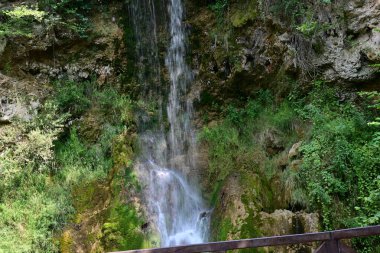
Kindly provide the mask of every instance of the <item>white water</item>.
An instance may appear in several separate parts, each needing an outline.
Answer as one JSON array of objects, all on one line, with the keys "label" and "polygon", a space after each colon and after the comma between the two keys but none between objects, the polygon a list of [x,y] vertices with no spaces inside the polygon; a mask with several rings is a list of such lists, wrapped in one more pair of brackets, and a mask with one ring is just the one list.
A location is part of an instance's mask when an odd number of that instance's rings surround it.
[{"label": "white water", "polygon": [[190,185],[182,175],[174,170],[167,169],[159,166],[151,161],[144,165],[149,167],[150,174],[149,177],[149,186],[148,197],[150,206],[157,216],[157,224],[161,238],[161,246],[169,246],[191,244],[203,242],[207,240],[208,224],[208,218],[207,213],[203,206],[203,201],[197,191]]},{"label": "white water", "polygon": [[[209,212],[203,202],[200,192],[190,182],[197,181],[188,177],[190,172],[196,171],[195,151],[196,147],[195,134],[191,124],[192,116],[192,101],[187,98],[189,88],[192,82],[192,72],[185,60],[186,54],[186,35],[183,20],[184,10],[181,0],[168,0],[169,27],[170,43],[167,52],[165,62],[170,78],[170,87],[166,109],[167,117],[170,127],[165,131],[163,119],[163,107],[158,106],[158,125],[150,129],[143,126],[139,136],[142,149],[142,154],[137,169],[140,174],[140,179],[146,186],[144,191],[149,213],[153,218],[160,235],[162,247],[207,242],[209,223]],[[151,73],[159,73],[160,69],[157,49],[156,18],[154,0],[132,0],[132,6],[138,50],[139,59],[151,58],[144,63],[153,64],[149,67],[155,69]],[[161,78],[149,78],[139,75],[142,83],[152,82],[159,79],[157,83],[147,86],[156,87],[161,85]],[[141,115],[140,125],[147,125],[150,120],[148,115]],[[144,35],[149,36],[149,31],[153,31],[151,40],[144,41]],[[165,101],[157,91],[155,99]],[[143,25],[141,21],[144,15],[148,22]],[[148,5],[149,11],[143,8]],[[150,47],[140,46],[145,44]]]}]

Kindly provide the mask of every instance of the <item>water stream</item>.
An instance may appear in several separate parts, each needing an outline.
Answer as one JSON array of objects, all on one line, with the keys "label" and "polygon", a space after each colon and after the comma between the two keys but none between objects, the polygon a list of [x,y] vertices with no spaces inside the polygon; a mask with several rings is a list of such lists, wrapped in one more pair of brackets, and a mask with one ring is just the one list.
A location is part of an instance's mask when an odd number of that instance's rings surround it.
[{"label": "water stream", "polygon": [[[137,42],[136,51],[139,67],[139,82],[149,88],[145,99],[158,101],[156,122],[153,127],[145,127],[153,121],[148,114],[141,114],[139,122],[141,130],[139,134],[142,153],[137,168],[140,175],[140,179],[145,185],[145,197],[148,207],[148,212],[153,218],[156,227],[160,234],[162,247],[169,246],[199,243],[207,241],[208,237],[209,219],[208,210],[196,186],[196,180],[191,177],[196,169],[196,149],[195,132],[192,126],[192,102],[188,94],[193,79],[192,72],[186,61],[186,33],[183,20],[184,16],[184,10],[182,0],[169,0],[162,2],[151,0],[131,0],[131,11]],[[167,6],[168,16],[168,33],[170,38],[165,59],[165,66],[169,74],[169,84],[168,94],[164,94],[165,89],[159,89],[164,85],[160,77],[160,62],[158,50],[157,19],[157,4]],[[165,121],[166,117],[169,127],[165,127]]]}]

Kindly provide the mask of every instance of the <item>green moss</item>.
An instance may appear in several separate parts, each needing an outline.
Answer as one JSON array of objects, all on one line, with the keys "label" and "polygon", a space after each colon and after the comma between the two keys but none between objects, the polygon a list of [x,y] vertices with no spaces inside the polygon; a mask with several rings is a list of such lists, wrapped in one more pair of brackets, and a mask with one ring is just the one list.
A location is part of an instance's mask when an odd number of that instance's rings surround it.
[{"label": "green moss", "polygon": [[228,236],[231,231],[232,229],[233,231],[233,225],[230,219],[227,218],[221,222],[219,232],[216,239],[219,241],[223,241],[228,239]]},{"label": "green moss", "polygon": [[[249,202],[253,200],[251,199],[256,199],[251,196],[244,194],[242,197],[242,201],[244,204],[247,211],[248,209],[248,217],[244,220],[240,230],[240,237],[245,239],[252,238],[257,238],[263,236],[263,235],[259,228],[260,228],[260,222],[261,224],[260,215],[255,212],[249,204]],[[264,249],[260,248],[255,248],[257,249],[247,249],[241,250],[238,252],[245,253],[259,253],[266,252]],[[259,188],[256,185],[256,189]]]},{"label": "green moss", "polygon": [[258,6],[257,1],[245,1],[245,3],[239,3],[238,5],[234,5],[232,9],[231,17],[230,19],[233,26],[233,27],[238,28],[242,27],[248,23],[253,21],[257,18],[258,14]]},{"label": "green moss", "polygon": [[210,200],[210,205],[212,206],[216,206],[218,200],[219,194],[224,182],[222,181],[218,181],[214,184],[213,185],[213,189]]},{"label": "green moss", "polygon": [[108,251],[123,250],[127,250],[138,249],[142,248],[146,245],[145,240],[145,236],[140,227],[144,224],[144,221],[140,218],[135,209],[132,205],[123,204],[116,200],[110,210],[109,217],[103,225],[102,232],[103,230],[103,235],[102,240],[105,246]]},{"label": "green moss", "polygon": [[76,186],[73,189],[72,196],[73,194],[74,207],[76,211],[75,220],[76,223],[81,223],[84,217],[85,217],[89,214],[85,213],[92,209],[100,203],[104,203],[107,199],[109,194],[108,189],[104,187],[102,181],[96,181],[92,182],[86,183],[82,185]]}]

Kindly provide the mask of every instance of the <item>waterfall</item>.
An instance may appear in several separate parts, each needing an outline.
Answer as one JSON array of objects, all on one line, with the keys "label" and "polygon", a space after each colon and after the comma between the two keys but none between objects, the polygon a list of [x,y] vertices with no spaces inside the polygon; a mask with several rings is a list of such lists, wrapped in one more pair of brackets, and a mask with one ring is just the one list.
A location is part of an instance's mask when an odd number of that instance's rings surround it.
[{"label": "waterfall", "polygon": [[[186,62],[186,33],[183,20],[184,12],[182,0],[168,0],[167,4],[169,27],[168,31],[170,38],[165,59],[165,66],[169,74],[170,84],[168,94],[164,94],[164,89],[157,88],[163,85],[160,75],[160,62],[158,48],[156,4],[163,3],[153,0],[131,0],[131,14],[136,36],[136,45],[137,63],[140,68],[138,75],[140,83],[149,88],[142,96],[147,100],[160,101],[157,106],[157,117],[154,125],[149,123],[153,121],[149,115],[142,113],[139,118],[140,131],[139,135],[142,153],[136,168],[139,174],[140,181],[144,184],[144,192],[149,214],[153,217],[155,225],[160,234],[162,247],[206,242],[208,238],[209,218],[209,212],[196,186],[195,181],[191,176],[191,172],[196,171],[196,159],[195,152],[196,148],[195,133],[191,124],[193,111],[192,102],[188,95],[193,79],[192,71]],[[164,114],[170,126],[165,129]],[[151,89],[155,90],[153,97]],[[167,101],[165,106],[162,101]],[[152,71],[146,71],[148,67]]]}]

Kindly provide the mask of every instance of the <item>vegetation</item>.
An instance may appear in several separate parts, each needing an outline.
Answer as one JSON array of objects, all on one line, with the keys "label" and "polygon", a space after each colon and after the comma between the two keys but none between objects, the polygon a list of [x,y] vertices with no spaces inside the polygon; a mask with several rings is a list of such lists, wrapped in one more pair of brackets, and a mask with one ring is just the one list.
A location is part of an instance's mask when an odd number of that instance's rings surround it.
[{"label": "vegetation", "polygon": [[39,0],[37,5],[19,5],[10,10],[1,11],[0,16],[4,22],[0,22],[0,37],[4,36],[9,37],[22,36],[29,37],[33,37],[33,24],[44,24],[47,29],[52,29],[57,26],[66,27],[80,35],[83,38],[87,36],[86,31],[90,28],[89,17],[91,11],[94,7],[93,1],[71,0],[62,0],[58,1],[46,0]]},{"label": "vegetation", "polygon": [[[337,102],[336,91],[323,85],[316,89],[311,96],[311,102],[304,109],[306,118],[313,121],[313,127],[309,141],[303,145],[302,150],[304,159],[300,173],[308,193],[311,208],[318,210],[322,213],[323,224],[325,229],[333,229],[339,227],[356,226],[376,224],[380,221],[376,218],[378,211],[372,201],[376,199],[378,190],[377,178],[380,173],[380,161],[377,155],[380,147],[374,129],[367,125],[368,117],[367,112],[350,101]],[[358,249],[364,252],[374,252],[375,244],[368,244],[364,245],[359,243]]]},{"label": "vegetation", "polygon": [[[127,169],[132,157],[132,151],[124,148],[115,150],[116,139],[126,138],[127,127],[133,124],[131,116],[132,104],[127,97],[118,95],[114,89],[97,90],[91,83],[77,83],[70,81],[64,81],[56,84],[56,94],[53,100],[48,100],[31,122],[19,120],[17,125],[8,125],[0,133],[1,137],[0,148],[3,152],[0,158],[1,177],[0,182],[0,234],[3,239],[0,243],[0,250],[6,252],[57,252],[60,248],[58,240],[53,239],[71,217],[76,217],[93,203],[83,209],[79,201],[74,201],[73,195],[80,185],[97,184],[108,181],[110,172],[116,169],[122,172]],[[97,107],[101,107],[97,111],[104,121],[96,122],[100,127],[92,126],[99,130],[91,145],[79,135],[85,133],[77,124],[72,124],[66,135],[64,126],[68,121],[80,116],[91,117],[90,111]],[[143,237],[142,233],[132,228],[141,226],[141,219],[131,208],[127,209],[121,204],[114,204],[109,214],[111,220],[123,216],[124,222],[137,221],[128,227],[117,227],[115,232],[120,231],[122,238],[125,233],[132,237],[137,232],[139,239]],[[84,86],[92,90],[90,95],[86,95],[83,91]],[[128,248],[123,242],[114,244],[121,248]],[[86,199],[86,192],[81,189],[82,198]],[[109,227],[105,232],[105,241],[110,232]]]},{"label": "vegetation", "polygon": [[[323,228],[329,230],[339,228],[379,224],[379,189],[380,161],[377,155],[380,150],[378,132],[375,128],[378,121],[367,123],[373,113],[358,105],[351,100],[340,100],[337,94],[341,94],[339,89],[329,87],[322,82],[316,82],[314,90],[306,97],[292,98],[273,107],[269,91],[261,91],[254,100],[248,100],[243,108],[227,107],[224,111],[224,119],[217,125],[211,128],[205,127],[200,138],[209,146],[209,163],[210,182],[223,181],[230,175],[239,175],[241,185],[244,190],[250,185],[259,193],[254,199],[259,198],[258,205],[269,210],[281,208],[286,203],[277,203],[270,195],[271,190],[278,193],[285,189],[283,198],[292,206],[319,212],[322,219]],[[286,169],[283,168],[284,162],[282,152],[286,152],[297,139],[304,140],[300,150],[302,157],[301,167],[292,167],[291,162],[285,160]],[[379,239],[354,240],[357,249],[361,252],[375,252],[375,245],[379,244]],[[295,133],[300,124],[308,124],[312,125],[307,135]],[[282,181],[282,187],[275,189],[273,184],[279,177]],[[262,183],[256,183],[251,173],[260,175]],[[267,196],[259,195],[264,186]],[[378,98],[374,93],[370,93],[370,98]],[[377,108],[377,99],[371,106]],[[269,146],[266,137],[272,142]],[[273,186],[266,188],[266,183]],[[253,179],[247,180],[249,174]],[[274,150],[277,144],[278,150]]]},{"label": "vegetation", "polygon": [[222,21],[224,17],[224,14],[228,7],[229,3],[229,1],[227,0],[216,0],[215,3],[210,5],[211,10],[214,11],[219,21]]},{"label": "vegetation", "polygon": [[2,238],[0,245],[0,249],[5,252],[33,252],[39,251],[52,252],[58,248],[52,241],[53,231],[59,229],[63,224],[67,215],[73,211],[70,205],[67,205],[68,196],[63,182],[56,182],[50,174],[55,173],[53,144],[62,130],[62,125],[66,117],[65,115],[57,116],[54,104],[47,102],[38,116],[31,122],[19,122],[16,127],[7,127],[1,134],[1,150],[7,150],[0,156],[0,165],[2,177],[0,179],[0,234]]},{"label": "vegetation", "polygon": [[[280,136],[288,141],[292,140],[293,136],[291,136],[292,126],[292,121],[295,117],[295,113],[289,107],[286,103],[277,108],[271,106],[273,99],[270,91],[265,90],[258,93],[256,99],[247,101],[243,108],[238,108],[233,106],[229,106],[223,110],[224,120],[216,126],[211,128],[205,127],[200,136],[201,140],[205,142],[209,146],[210,154],[210,177],[211,181],[218,180],[223,180],[229,175],[241,167],[238,163],[249,157],[249,154],[258,152],[258,156],[261,151],[257,149],[259,143],[252,143],[256,138],[258,133],[262,132],[269,128],[274,127],[278,130],[284,133],[290,133],[290,136]],[[260,161],[261,157],[250,156],[258,161],[251,161],[252,167]],[[261,170],[270,176],[271,173],[265,170],[265,165],[262,164]],[[246,161],[247,165],[251,162]]]},{"label": "vegetation", "polygon": [[69,28],[76,32],[82,37],[87,37],[86,32],[90,26],[89,19],[89,15],[94,7],[94,1],[76,0],[62,0],[58,1],[50,0],[39,0],[39,6],[41,9],[49,11],[52,15],[60,17],[60,15],[63,19],[59,18],[59,22],[63,23]]},{"label": "vegetation", "polygon": [[23,5],[15,7],[13,10],[8,10],[0,12],[0,15],[4,15],[5,22],[0,22],[0,37],[7,36],[21,36],[32,37],[32,30],[31,23],[36,22],[41,23],[45,16],[46,16],[46,12],[40,11],[35,7],[30,7]]}]

